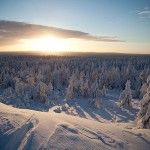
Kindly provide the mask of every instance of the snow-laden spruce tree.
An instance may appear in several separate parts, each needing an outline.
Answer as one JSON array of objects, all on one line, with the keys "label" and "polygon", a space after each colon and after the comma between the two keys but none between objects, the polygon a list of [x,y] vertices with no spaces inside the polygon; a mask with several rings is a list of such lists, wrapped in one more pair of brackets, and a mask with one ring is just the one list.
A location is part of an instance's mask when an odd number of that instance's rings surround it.
[{"label": "snow-laden spruce tree", "polygon": [[101,91],[102,96],[106,96],[107,89],[106,88],[104,84],[103,87]]},{"label": "snow-laden spruce tree", "polygon": [[148,86],[147,83],[143,83],[143,84],[140,89],[140,96],[141,98],[146,94]]},{"label": "snow-laden spruce tree", "polygon": [[82,71],[80,74],[79,85],[80,83],[79,88],[79,94],[82,96],[84,96],[84,87],[85,89],[84,85],[84,81],[85,75]]},{"label": "snow-laden spruce tree", "polygon": [[84,83],[84,97],[89,97],[89,90],[90,92],[89,82],[87,78]]},{"label": "snow-laden spruce tree", "polygon": [[143,98],[141,102],[141,108],[137,116],[137,127],[140,128],[149,128],[150,130],[150,83],[147,89],[147,91]]},{"label": "snow-laden spruce tree", "polygon": [[13,88],[9,87],[10,88],[5,89],[2,94],[5,98],[14,98],[15,96],[15,90],[14,92]]},{"label": "snow-laden spruce tree", "polygon": [[91,87],[90,94],[92,98],[96,98],[96,97],[100,96],[100,90],[98,85],[98,81],[96,80],[92,83]]},{"label": "snow-laden spruce tree", "polygon": [[51,95],[53,90],[53,86],[51,82],[49,82],[48,87],[48,95]]},{"label": "snow-laden spruce tree", "polygon": [[150,74],[147,78],[146,83],[143,83],[143,84],[140,89],[140,97],[142,97],[147,93],[147,89],[150,82]]},{"label": "snow-laden spruce tree", "polygon": [[130,82],[131,83],[128,79],[125,86],[125,88],[120,95],[119,100],[120,102],[120,106],[123,107],[131,107],[132,94],[130,86]]},{"label": "snow-laden spruce tree", "polygon": [[22,82],[20,78],[16,78],[15,81],[16,79],[15,86],[15,91],[18,96],[24,95],[25,91],[25,86],[24,82]]},{"label": "snow-laden spruce tree", "polygon": [[66,90],[66,97],[65,95],[66,99],[66,100],[70,99],[74,97],[73,85],[69,84],[68,88]]},{"label": "snow-laden spruce tree", "polygon": [[73,74],[70,78],[68,88],[67,86],[66,93],[66,99],[70,99],[75,97],[79,95],[79,82],[75,74]]},{"label": "snow-laden spruce tree", "polygon": [[150,84],[150,74],[147,78],[147,84]]},{"label": "snow-laden spruce tree", "polygon": [[88,79],[85,79],[85,75],[82,71],[80,75],[79,86],[79,93],[80,95],[78,96],[87,97],[89,96],[89,83]]},{"label": "snow-laden spruce tree", "polygon": [[33,99],[36,101],[40,101],[38,102],[45,103],[47,101],[48,87],[44,82],[40,81],[39,81],[34,90]]}]

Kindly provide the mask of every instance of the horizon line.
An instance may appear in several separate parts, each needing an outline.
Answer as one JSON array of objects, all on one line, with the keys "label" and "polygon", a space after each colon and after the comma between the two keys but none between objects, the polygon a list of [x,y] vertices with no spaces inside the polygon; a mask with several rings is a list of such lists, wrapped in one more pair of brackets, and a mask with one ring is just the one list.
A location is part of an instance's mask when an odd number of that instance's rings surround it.
[{"label": "horizon line", "polygon": [[124,53],[118,52],[93,52],[87,51],[89,52],[84,52],[80,51],[82,52],[76,51],[61,51],[51,52],[53,51],[49,52],[47,52],[41,51],[43,52],[39,51],[11,51],[7,50],[9,51],[0,51],[0,55],[3,54],[10,54],[8,53],[13,54],[24,54],[24,55],[26,54],[31,55],[29,54],[42,55],[47,55],[47,56],[52,54],[53,55],[58,55],[73,54],[93,54],[91,55],[96,54],[112,54],[116,55],[114,54],[118,55],[120,54],[121,55],[150,55],[150,53],[130,53],[122,52]]}]

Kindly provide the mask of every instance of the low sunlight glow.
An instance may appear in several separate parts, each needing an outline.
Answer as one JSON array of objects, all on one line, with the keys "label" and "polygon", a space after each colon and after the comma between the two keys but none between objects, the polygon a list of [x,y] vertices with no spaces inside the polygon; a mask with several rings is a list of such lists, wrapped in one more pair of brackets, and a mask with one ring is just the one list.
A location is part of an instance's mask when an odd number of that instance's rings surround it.
[{"label": "low sunlight glow", "polygon": [[51,52],[60,52],[58,51],[62,52],[69,48],[69,44],[66,39],[54,37],[55,36],[44,36],[42,37],[34,38],[30,39],[26,39],[22,40],[23,43],[26,48],[27,49],[40,51],[48,53]]}]

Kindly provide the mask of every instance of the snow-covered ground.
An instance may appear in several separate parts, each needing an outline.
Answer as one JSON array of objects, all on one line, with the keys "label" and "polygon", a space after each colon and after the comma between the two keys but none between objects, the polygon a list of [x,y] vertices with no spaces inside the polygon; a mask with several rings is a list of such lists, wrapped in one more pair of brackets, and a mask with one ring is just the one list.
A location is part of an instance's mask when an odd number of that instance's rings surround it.
[{"label": "snow-covered ground", "polygon": [[62,108],[64,105],[67,105],[67,110],[61,112],[66,113],[72,115],[79,116],[83,118],[95,120],[101,122],[133,122],[135,119],[136,115],[139,110],[139,102],[141,101],[133,99],[132,102],[132,107],[123,108],[118,106],[118,101],[120,93],[119,91],[111,90],[109,90],[105,96],[98,98],[99,103],[99,107],[98,108],[89,103],[90,101],[90,99],[82,98],[71,99],[66,102],[66,104],[60,98],[60,102],[58,106],[55,106],[50,109],[54,110],[57,108],[63,109]]},{"label": "snow-covered ground", "polygon": [[76,116],[68,115],[64,113],[56,113],[51,110],[48,112],[44,112],[36,111],[25,109],[20,109],[0,103],[0,149],[12,150],[21,149],[19,150],[26,149],[55,149],[53,150],[62,149],[60,150],[67,149],[84,149],[88,150],[95,149],[101,150],[114,149],[122,150],[120,149],[143,150],[149,150],[150,146],[150,130],[146,129],[137,129],[132,122],[126,123],[108,122],[102,123],[95,120],[87,119]]}]

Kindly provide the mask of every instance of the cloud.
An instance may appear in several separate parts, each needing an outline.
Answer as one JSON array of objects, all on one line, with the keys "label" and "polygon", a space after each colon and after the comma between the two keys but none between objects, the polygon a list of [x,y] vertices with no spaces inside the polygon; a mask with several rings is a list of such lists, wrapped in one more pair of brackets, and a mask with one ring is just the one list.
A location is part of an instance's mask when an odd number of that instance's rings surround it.
[{"label": "cloud", "polygon": [[150,19],[150,8],[149,7],[145,7],[143,10],[139,11],[137,11],[137,14],[142,18]]},{"label": "cloud", "polygon": [[18,42],[22,39],[28,39],[40,36],[47,35],[54,35],[61,38],[73,38],[89,40],[93,41],[97,41],[114,42],[124,42],[116,37],[108,36],[95,36],[85,32],[73,30],[69,30],[55,27],[44,26],[42,25],[32,24],[21,22],[12,21],[0,20],[0,44],[1,46],[4,45],[12,44]]}]

